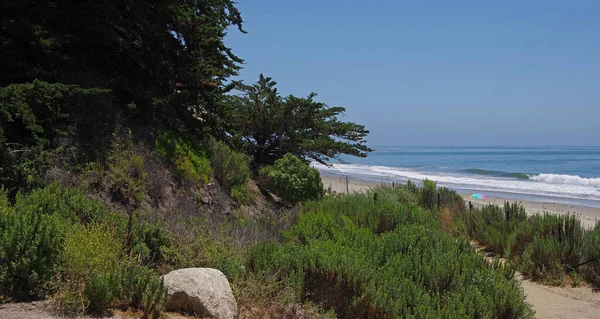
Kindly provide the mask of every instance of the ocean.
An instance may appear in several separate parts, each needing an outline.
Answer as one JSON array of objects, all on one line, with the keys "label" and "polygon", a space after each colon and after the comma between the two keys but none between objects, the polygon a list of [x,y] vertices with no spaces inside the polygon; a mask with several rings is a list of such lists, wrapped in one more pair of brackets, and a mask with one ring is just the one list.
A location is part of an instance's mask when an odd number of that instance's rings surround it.
[{"label": "ocean", "polygon": [[316,163],[312,164],[324,174],[342,175],[367,180],[404,183],[408,180],[418,183],[426,178],[437,181],[438,186],[448,187],[464,193],[475,192],[483,192],[489,195],[518,199],[544,201],[600,207],[600,146],[594,147],[379,147],[366,158],[342,157],[340,161],[331,162],[329,167]]}]

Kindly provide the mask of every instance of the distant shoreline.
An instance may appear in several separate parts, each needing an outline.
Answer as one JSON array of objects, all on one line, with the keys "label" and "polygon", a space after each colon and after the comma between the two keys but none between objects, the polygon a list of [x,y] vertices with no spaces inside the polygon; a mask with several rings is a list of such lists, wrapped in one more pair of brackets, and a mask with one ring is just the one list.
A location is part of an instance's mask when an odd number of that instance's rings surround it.
[{"label": "distant shoreline", "polygon": [[[470,194],[464,191],[457,191],[462,195],[466,202],[470,201],[476,206],[481,206],[488,203],[500,205],[506,202],[512,202],[517,201],[522,203],[529,215],[546,212],[554,214],[575,214],[582,222],[585,227],[593,227],[600,218],[600,207],[589,207],[584,205],[572,204],[568,204],[546,201],[538,201],[534,199],[529,199],[529,196],[520,196],[516,193],[514,197],[509,193],[494,193],[493,196],[489,196],[485,199],[469,199]],[[342,193],[351,192],[349,193],[361,192],[371,188],[383,185],[392,186],[392,181],[371,181],[353,177],[348,177],[348,184],[346,187],[346,176],[329,174],[321,172],[321,176],[325,190],[330,189],[335,192]]]}]

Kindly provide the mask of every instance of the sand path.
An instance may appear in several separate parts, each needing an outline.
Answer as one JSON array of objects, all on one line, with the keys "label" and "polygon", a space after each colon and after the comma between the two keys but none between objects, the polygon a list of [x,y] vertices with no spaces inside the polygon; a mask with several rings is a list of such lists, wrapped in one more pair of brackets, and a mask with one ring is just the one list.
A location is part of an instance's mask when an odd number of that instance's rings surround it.
[{"label": "sand path", "polygon": [[519,274],[517,278],[521,283],[526,295],[527,302],[531,304],[536,313],[536,318],[543,319],[567,319],[583,318],[596,319],[600,318],[600,293],[593,292],[591,288],[587,287],[554,287],[544,286],[522,278]]}]

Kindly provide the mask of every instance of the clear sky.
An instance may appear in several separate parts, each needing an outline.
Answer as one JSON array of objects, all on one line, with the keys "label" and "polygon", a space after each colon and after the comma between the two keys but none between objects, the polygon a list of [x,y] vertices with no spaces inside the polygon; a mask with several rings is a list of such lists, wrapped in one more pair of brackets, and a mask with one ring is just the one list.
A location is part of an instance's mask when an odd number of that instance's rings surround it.
[{"label": "clear sky", "polygon": [[347,110],[345,119],[366,125],[371,132],[368,139],[370,145],[600,145],[600,1],[483,1],[305,0],[301,1],[267,0],[239,0],[238,7],[241,11],[248,35],[230,30],[226,43],[246,62],[239,78],[248,83],[256,82],[260,73],[275,78],[281,93],[304,96],[311,92],[319,93],[318,100],[328,104],[345,106]]}]

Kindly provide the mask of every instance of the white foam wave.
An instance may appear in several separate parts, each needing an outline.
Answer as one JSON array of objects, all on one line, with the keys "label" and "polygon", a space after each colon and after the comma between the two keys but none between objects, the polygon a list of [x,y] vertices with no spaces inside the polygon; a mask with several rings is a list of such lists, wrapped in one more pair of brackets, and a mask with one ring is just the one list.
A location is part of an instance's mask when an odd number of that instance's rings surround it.
[{"label": "white foam wave", "polygon": [[513,193],[583,199],[600,200],[600,178],[582,178],[578,176],[543,174],[533,177],[529,180],[525,180],[458,174],[431,173],[402,168],[379,166],[373,166],[357,164],[334,164],[330,167],[313,162],[314,167],[322,171],[365,178],[388,181],[404,181],[409,180],[420,181],[426,178],[436,181],[441,186],[464,189],[475,189],[483,191],[493,191]]},{"label": "white foam wave", "polygon": [[532,180],[547,183],[553,184],[574,185],[579,185],[600,188],[600,178],[583,178],[579,176],[554,174],[542,174],[530,177]]}]

